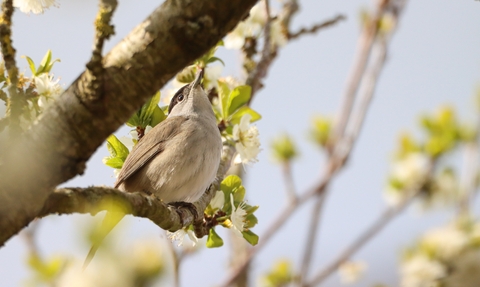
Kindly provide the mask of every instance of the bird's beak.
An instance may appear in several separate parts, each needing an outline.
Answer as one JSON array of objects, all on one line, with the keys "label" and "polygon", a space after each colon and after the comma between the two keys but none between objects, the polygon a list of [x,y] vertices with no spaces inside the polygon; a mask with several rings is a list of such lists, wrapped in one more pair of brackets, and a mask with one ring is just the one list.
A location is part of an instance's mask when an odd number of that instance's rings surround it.
[{"label": "bird's beak", "polygon": [[191,85],[192,85],[192,89],[195,89],[200,83],[204,75],[204,70],[202,69],[200,69],[197,73],[195,78]]}]

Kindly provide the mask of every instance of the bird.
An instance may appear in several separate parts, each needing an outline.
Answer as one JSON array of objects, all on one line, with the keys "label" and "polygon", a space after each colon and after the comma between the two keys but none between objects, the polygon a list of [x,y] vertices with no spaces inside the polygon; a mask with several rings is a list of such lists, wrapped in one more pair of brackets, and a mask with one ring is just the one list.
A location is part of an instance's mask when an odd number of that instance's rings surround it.
[{"label": "bird", "polygon": [[[143,192],[156,197],[169,204],[182,203],[192,203],[198,200],[214,180],[219,166],[222,150],[222,141],[220,131],[210,102],[200,83],[203,77],[203,69],[196,74],[194,81],[180,88],[173,97],[169,105],[167,118],[153,128],[140,139],[127,157],[118,175],[114,187],[125,192]],[[123,217],[107,212],[101,228],[102,231],[97,242],[93,244],[85,260],[83,269],[85,269],[93,258],[101,242],[105,237]]]}]

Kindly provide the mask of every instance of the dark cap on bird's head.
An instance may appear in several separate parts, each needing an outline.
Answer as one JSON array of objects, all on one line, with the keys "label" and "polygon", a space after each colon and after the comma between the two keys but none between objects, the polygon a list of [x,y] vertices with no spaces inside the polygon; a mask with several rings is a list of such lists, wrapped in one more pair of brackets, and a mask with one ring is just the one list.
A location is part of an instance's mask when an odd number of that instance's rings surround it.
[{"label": "dark cap on bird's head", "polygon": [[201,81],[203,78],[204,74],[204,70],[200,69],[196,74],[195,78],[191,83],[184,86],[178,90],[172,98],[168,108],[168,113],[170,113],[174,107],[176,105],[180,102],[184,100],[183,99],[188,97],[193,89],[194,89],[199,85],[200,85]]}]

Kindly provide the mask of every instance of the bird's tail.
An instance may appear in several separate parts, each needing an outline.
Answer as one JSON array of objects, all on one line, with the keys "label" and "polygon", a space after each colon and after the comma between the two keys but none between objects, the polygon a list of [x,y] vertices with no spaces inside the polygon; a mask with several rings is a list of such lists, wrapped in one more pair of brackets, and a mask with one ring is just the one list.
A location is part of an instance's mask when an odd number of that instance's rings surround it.
[{"label": "bird's tail", "polygon": [[105,238],[110,232],[121,220],[125,215],[125,214],[118,212],[107,212],[105,217],[101,225],[100,229],[95,237],[94,243],[92,245],[90,249],[84,262],[82,270],[85,270],[95,255],[96,252],[102,243]]}]

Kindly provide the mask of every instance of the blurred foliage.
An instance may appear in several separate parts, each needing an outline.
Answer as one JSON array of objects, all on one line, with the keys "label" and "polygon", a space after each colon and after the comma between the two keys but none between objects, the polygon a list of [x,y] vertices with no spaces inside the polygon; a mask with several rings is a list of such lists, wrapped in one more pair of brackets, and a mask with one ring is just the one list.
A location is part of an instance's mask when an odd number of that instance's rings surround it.
[{"label": "blurred foliage", "polygon": [[310,135],[313,141],[321,147],[325,147],[330,137],[332,126],[332,121],[329,119],[321,116],[317,116],[313,118],[312,124],[313,124],[312,128],[310,132]]},{"label": "blurred foliage", "polygon": [[286,134],[283,134],[273,140],[272,145],[272,151],[274,159],[281,163],[285,163],[289,162],[294,159],[298,156],[298,152],[296,147],[295,144],[290,136]]},{"label": "blurred foliage", "polygon": [[294,279],[291,261],[284,259],[282,260],[278,260],[275,264],[272,269],[263,276],[261,282],[262,280],[261,286],[268,287],[277,287],[290,286]]}]

